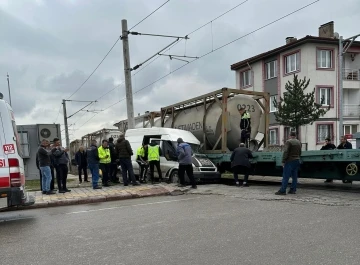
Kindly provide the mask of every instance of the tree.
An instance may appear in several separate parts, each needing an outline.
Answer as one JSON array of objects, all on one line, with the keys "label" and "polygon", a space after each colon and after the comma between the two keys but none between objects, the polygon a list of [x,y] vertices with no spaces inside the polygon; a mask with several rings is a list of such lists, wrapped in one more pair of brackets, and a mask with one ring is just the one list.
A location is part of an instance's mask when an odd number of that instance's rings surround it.
[{"label": "tree", "polygon": [[330,103],[328,108],[323,108],[322,105],[324,101],[324,98],[321,99],[321,104],[316,103],[315,89],[310,93],[305,93],[305,91],[309,85],[310,79],[306,80],[306,76],[301,80],[299,80],[297,75],[294,74],[293,82],[288,81],[285,86],[286,93],[285,91],[282,98],[281,96],[278,103],[275,98],[273,103],[277,108],[277,112],[274,113],[276,121],[283,125],[295,128],[298,133],[300,126],[311,124],[326,114],[330,107]]}]

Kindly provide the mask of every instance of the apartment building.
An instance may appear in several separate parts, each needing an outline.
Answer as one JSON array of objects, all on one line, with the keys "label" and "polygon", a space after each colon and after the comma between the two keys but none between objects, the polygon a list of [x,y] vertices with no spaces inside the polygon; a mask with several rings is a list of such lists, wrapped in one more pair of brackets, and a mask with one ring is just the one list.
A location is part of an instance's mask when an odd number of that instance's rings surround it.
[{"label": "apartment building", "polygon": [[[335,143],[339,143],[339,136],[346,135],[351,139],[351,134],[360,131],[360,41],[354,41],[343,56],[343,72],[339,68],[339,34],[334,31],[334,21],[320,26],[318,36],[307,36],[300,39],[288,36],[285,41],[285,45],[231,65],[231,70],[235,71],[237,89],[269,92],[271,97],[270,114],[269,143],[273,145],[282,145],[294,128],[284,127],[277,123],[275,119],[276,106],[272,103],[274,98],[278,100],[285,91],[285,85],[288,81],[292,82],[294,73],[303,78],[310,79],[309,92],[315,89],[317,102],[322,104],[326,108],[330,107],[326,115],[311,125],[302,126],[298,133],[300,141],[306,145],[308,150],[319,150],[324,143],[326,137],[332,138]],[[343,76],[343,130],[339,133],[339,80],[340,72]]]}]

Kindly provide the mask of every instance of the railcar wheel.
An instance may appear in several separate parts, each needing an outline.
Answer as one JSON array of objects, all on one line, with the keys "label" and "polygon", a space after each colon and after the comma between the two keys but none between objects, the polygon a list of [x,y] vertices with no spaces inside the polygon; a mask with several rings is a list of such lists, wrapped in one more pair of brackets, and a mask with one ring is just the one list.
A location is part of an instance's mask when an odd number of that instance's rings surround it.
[{"label": "railcar wheel", "polygon": [[358,170],[358,168],[356,164],[355,163],[351,163],[346,166],[346,171],[347,175],[351,176],[355,176],[353,175],[357,174]]}]

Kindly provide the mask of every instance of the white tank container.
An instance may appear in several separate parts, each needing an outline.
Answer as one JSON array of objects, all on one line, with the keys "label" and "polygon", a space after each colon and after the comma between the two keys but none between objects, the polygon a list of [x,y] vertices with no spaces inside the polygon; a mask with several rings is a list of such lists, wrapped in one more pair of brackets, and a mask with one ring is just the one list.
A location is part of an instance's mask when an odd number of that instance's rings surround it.
[{"label": "white tank container", "polygon": [[[181,129],[191,131],[200,142],[203,143],[203,131],[205,127],[208,144],[212,149],[221,134],[221,128],[222,110],[218,103],[213,103],[209,108],[205,120],[205,126],[203,120],[204,114],[204,107],[200,106],[183,110],[176,115],[175,122],[173,128]],[[231,151],[239,146],[241,133],[240,124],[241,117],[238,111],[242,105],[251,115],[251,138],[255,138],[259,132],[264,134],[264,126],[259,127],[260,123],[263,119],[262,109],[254,99],[245,95],[238,95],[228,100],[228,125],[227,146]],[[172,119],[170,116],[166,121],[164,127],[171,127]],[[217,149],[220,148],[221,140],[217,147]]]}]

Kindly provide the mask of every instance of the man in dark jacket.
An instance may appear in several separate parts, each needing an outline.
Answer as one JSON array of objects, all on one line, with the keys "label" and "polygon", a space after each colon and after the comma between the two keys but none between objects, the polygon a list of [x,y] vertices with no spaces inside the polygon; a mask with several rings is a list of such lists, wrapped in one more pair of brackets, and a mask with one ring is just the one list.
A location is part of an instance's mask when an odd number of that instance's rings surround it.
[{"label": "man in dark jacket", "polygon": [[55,194],[54,192],[50,190],[51,176],[51,172],[50,168],[51,162],[50,155],[51,157],[51,151],[49,147],[49,141],[44,139],[42,141],[37,153],[38,162],[42,177],[42,193],[48,195]]},{"label": "man in dark jacket", "polygon": [[[348,141],[347,140],[343,135],[340,139],[340,143],[337,148],[338,149],[352,149],[352,144]],[[331,179],[326,179],[324,183],[331,183],[334,181]],[[346,183],[350,183],[353,181],[345,180],[342,182]]]},{"label": "man in dark jacket", "polygon": [[248,179],[251,167],[250,158],[254,158],[250,150],[246,148],[244,143],[241,143],[238,148],[235,149],[232,154],[230,159],[231,161],[231,168],[232,168],[236,186],[240,186],[239,180],[238,178],[238,174],[244,174],[243,188],[244,187],[248,187]]},{"label": "man in dark jacket", "polygon": [[116,160],[117,160],[115,152],[114,138],[110,137],[108,142],[108,146],[110,151],[111,162],[109,168],[109,174],[110,180],[114,183],[120,183],[119,180],[119,178],[117,178],[117,164]]},{"label": "man in dark jacket", "polygon": [[338,147],[336,148],[339,149],[352,149],[352,144],[349,142],[347,140],[343,135],[340,139],[340,143]]},{"label": "man in dark jacket", "polygon": [[80,150],[75,154],[75,160],[78,168],[79,180],[80,185],[82,182],[82,171],[84,174],[84,182],[90,182],[88,181],[87,166],[87,155],[82,146],[78,149]]},{"label": "man in dark jacket", "polygon": [[191,146],[187,143],[184,142],[182,138],[178,138],[177,141],[178,145],[177,150],[177,154],[178,158],[179,166],[178,172],[181,186],[185,186],[185,171],[189,178],[193,189],[196,189],[197,187],[194,175],[193,173],[192,152]]},{"label": "man in dark jacket", "polygon": [[291,131],[290,135],[290,139],[286,141],[283,155],[282,159],[283,167],[283,174],[282,185],[279,191],[274,194],[279,195],[286,195],[286,190],[290,176],[292,179],[291,187],[289,193],[290,194],[295,194],[297,185],[298,171],[300,167],[300,157],[302,152],[301,147],[301,143],[296,137],[296,133]]},{"label": "man in dark jacket", "polygon": [[68,151],[69,150],[62,147],[59,139],[55,138],[53,142],[54,142],[54,146],[52,149],[52,154],[54,157],[54,163],[56,171],[58,187],[60,193],[70,192],[71,190],[67,189],[66,185],[67,183],[68,168],[69,158],[67,153]]},{"label": "man in dark jacket", "polygon": [[100,189],[103,188],[98,186],[99,178],[99,163],[100,159],[98,155],[97,141],[96,140],[92,140],[91,145],[87,150],[87,158],[88,166],[92,176],[92,183],[93,189]]},{"label": "man in dark jacket", "polygon": [[[54,186],[55,175],[54,172],[54,159],[52,155],[50,155],[51,165],[50,164],[51,177],[52,175],[50,186],[50,190],[52,191],[56,191],[56,190]],[[39,160],[38,153],[36,153],[36,166],[39,171],[40,181],[40,187],[42,191],[42,175],[39,164]]]},{"label": "man in dark jacket", "polygon": [[133,185],[140,185],[136,180],[133,170],[132,162],[131,157],[133,153],[132,149],[128,140],[126,140],[124,135],[122,134],[117,141],[117,142],[115,146],[115,151],[116,155],[119,160],[122,172],[122,174],[124,186],[128,186],[128,181],[127,174],[129,174],[129,179],[131,179]]},{"label": "man in dark jacket", "polygon": [[331,140],[330,138],[326,138],[325,140],[325,144],[322,146],[320,150],[331,150],[336,149],[336,147],[332,142],[331,144]]}]

